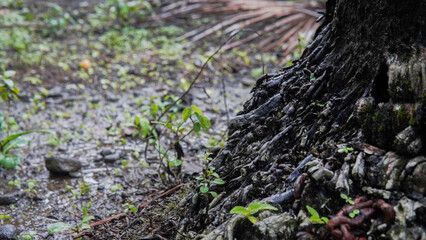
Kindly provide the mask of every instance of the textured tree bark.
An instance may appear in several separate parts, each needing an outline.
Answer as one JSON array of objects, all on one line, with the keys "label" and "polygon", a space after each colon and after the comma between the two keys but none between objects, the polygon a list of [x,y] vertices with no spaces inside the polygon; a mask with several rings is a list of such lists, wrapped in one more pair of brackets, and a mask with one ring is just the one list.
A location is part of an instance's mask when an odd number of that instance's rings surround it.
[{"label": "textured tree bark", "polygon": [[[426,100],[425,0],[388,1],[354,0],[329,0],[325,19],[315,38],[297,62],[275,74],[269,74],[260,78],[253,89],[251,99],[245,103],[244,110],[231,121],[227,145],[215,158],[212,164],[228,184],[212,187],[220,194],[217,199],[196,192],[189,194],[183,203],[186,207],[181,216],[179,233],[207,233],[206,239],[275,239],[316,238],[330,239],[331,235],[322,226],[313,231],[308,221],[305,205],[310,205],[319,211],[321,216],[333,216],[346,204],[340,197],[340,193],[372,199],[384,199],[397,210],[395,222],[384,227],[347,227],[343,228],[361,240],[368,232],[372,236],[385,235],[394,239],[418,239],[425,236],[425,229],[421,226],[426,208],[425,204],[426,138],[425,104]],[[246,206],[255,199],[279,207],[280,211],[260,213],[258,224],[253,226],[245,218],[230,215],[228,210],[237,205]],[[380,223],[380,213],[380,208],[376,208],[376,223]],[[409,220],[402,219],[409,213],[414,213]],[[185,238],[180,234],[176,238]]]}]

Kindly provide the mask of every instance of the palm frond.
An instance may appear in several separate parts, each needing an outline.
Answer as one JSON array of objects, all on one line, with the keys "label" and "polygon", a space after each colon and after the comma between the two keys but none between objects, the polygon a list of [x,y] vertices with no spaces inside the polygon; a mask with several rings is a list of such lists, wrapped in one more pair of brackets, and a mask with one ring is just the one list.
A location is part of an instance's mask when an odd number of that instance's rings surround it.
[{"label": "palm frond", "polygon": [[314,2],[273,1],[271,0],[182,0],[165,6],[156,18],[164,20],[175,16],[192,14],[193,15],[200,14],[203,16],[213,15],[219,18],[217,22],[210,25],[195,29],[184,34],[180,38],[194,42],[220,31],[224,34],[228,34],[237,31],[243,31],[249,28],[252,33],[248,34],[238,40],[225,45],[222,49],[227,50],[240,46],[243,44],[261,39],[255,46],[265,51],[269,51],[281,47],[285,56],[297,47],[298,43],[299,34],[302,34],[308,42],[312,38],[319,24],[317,20],[322,16],[319,12],[324,10],[324,3]]}]

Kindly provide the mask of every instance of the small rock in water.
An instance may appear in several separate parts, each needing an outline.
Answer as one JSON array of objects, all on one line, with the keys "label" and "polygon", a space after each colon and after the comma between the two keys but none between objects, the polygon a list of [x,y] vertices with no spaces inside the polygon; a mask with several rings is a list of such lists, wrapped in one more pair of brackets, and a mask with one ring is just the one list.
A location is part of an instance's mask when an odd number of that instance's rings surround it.
[{"label": "small rock in water", "polygon": [[59,86],[56,86],[52,88],[49,91],[49,93],[48,97],[55,98],[59,98],[63,96],[63,92],[64,90],[63,88]]},{"label": "small rock in water", "polygon": [[4,194],[0,195],[0,205],[9,205],[15,203],[17,200],[17,195],[19,194],[15,193],[12,193],[8,194]]},{"label": "small rock in water", "polygon": [[110,92],[106,94],[106,100],[112,102],[117,102],[119,100],[118,96],[111,92]]},{"label": "small rock in water", "polygon": [[110,155],[114,153],[114,151],[110,148],[105,148],[101,150],[100,154],[103,156]]},{"label": "small rock in water", "polygon": [[80,161],[76,159],[54,155],[45,158],[45,163],[46,167],[51,173],[56,174],[68,174],[71,172],[75,172],[81,169],[82,165]]},{"label": "small rock in water", "polygon": [[114,154],[107,155],[103,157],[103,160],[107,163],[112,163],[116,161],[117,160],[121,159],[121,155],[118,153],[112,153]]},{"label": "small rock in water", "polygon": [[6,224],[1,226],[0,227],[0,239],[5,240],[10,240],[15,239],[15,238],[17,234],[17,230],[15,226],[10,224]]}]

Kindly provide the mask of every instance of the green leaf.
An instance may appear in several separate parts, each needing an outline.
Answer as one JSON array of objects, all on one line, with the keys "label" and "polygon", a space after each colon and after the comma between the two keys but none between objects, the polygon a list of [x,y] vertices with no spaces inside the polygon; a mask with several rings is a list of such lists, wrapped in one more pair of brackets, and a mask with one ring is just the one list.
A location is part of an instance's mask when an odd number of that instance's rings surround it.
[{"label": "green leaf", "polygon": [[3,75],[5,76],[3,77],[9,78],[15,75],[16,73],[16,72],[12,70],[9,70],[5,71]]},{"label": "green leaf", "polygon": [[80,231],[86,229],[90,229],[91,227],[88,223],[84,223],[82,222],[79,227],[79,229]]},{"label": "green leaf", "polygon": [[202,193],[206,193],[210,190],[209,189],[208,187],[203,185],[203,186],[200,187],[200,192]]},{"label": "green leaf", "polygon": [[236,206],[230,210],[230,214],[241,214],[246,216],[250,216],[250,212],[245,208],[241,206]]},{"label": "green leaf", "polygon": [[345,151],[345,149],[340,149],[339,148],[338,153],[344,153]]},{"label": "green leaf", "polygon": [[83,217],[81,221],[83,223],[87,223],[91,220],[95,219],[94,216],[87,215],[83,216]]},{"label": "green leaf", "polygon": [[259,211],[264,210],[278,210],[277,208],[269,204],[265,204],[258,202],[253,202],[255,203],[251,203],[248,207],[249,212],[252,214],[254,214]]},{"label": "green leaf", "polygon": [[254,224],[258,222],[256,221],[258,221],[256,217],[252,216],[251,216],[246,217]]},{"label": "green leaf", "polygon": [[203,116],[201,116],[199,120],[201,127],[205,130],[206,130],[210,129],[211,125],[210,121],[207,117]]},{"label": "green leaf", "polygon": [[136,207],[134,205],[130,205],[129,208],[133,213],[136,213],[137,211]]},{"label": "green leaf", "polygon": [[221,180],[223,179],[217,178],[213,181],[213,182],[219,185],[221,185],[225,184],[225,181]]},{"label": "green leaf", "polygon": [[323,224],[324,222],[320,217],[316,216],[311,216],[309,219],[310,221],[316,224]]},{"label": "green leaf", "polygon": [[195,105],[191,105],[192,110],[197,114],[200,116],[202,116],[203,115],[201,110],[196,106]]},{"label": "green leaf", "polygon": [[58,222],[48,226],[48,232],[49,234],[53,234],[65,231],[72,229],[72,227],[65,223],[61,222]]},{"label": "green leaf", "polygon": [[33,133],[39,133],[54,134],[54,131],[48,130],[28,130],[30,131],[26,131],[16,134],[9,135],[3,142],[2,145],[4,146],[10,142],[11,141],[21,136],[26,135]]},{"label": "green leaf", "polygon": [[192,111],[191,108],[185,108],[182,113],[182,118],[184,122],[188,120],[187,119],[191,116]]},{"label": "green leaf", "polygon": [[137,126],[141,125],[140,124],[140,117],[139,116],[135,116],[134,120],[134,124]]},{"label": "green leaf", "polygon": [[168,159],[169,165],[170,166],[180,166],[182,164],[182,160],[175,158],[170,158],[172,159]]},{"label": "green leaf", "polygon": [[215,198],[219,195],[215,192],[211,191],[209,193]]},{"label": "green leaf", "polygon": [[148,119],[145,117],[144,117],[140,119],[140,127],[142,131],[143,135],[144,138],[148,136],[149,134],[150,127],[150,123]]},{"label": "green leaf", "polygon": [[3,79],[3,81],[7,87],[8,89],[12,90],[12,89],[14,85],[13,81],[10,79]]},{"label": "green leaf", "polygon": [[216,178],[220,178],[220,177],[217,173],[214,172],[210,174]]},{"label": "green leaf", "polygon": [[326,223],[330,222],[328,221],[330,220],[326,217],[321,217],[322,220]]},{"label": "green leaf", "polygon": [[26,139],[18,138],[17,138],[10,141],[9,142],[9,143],[4,146],[3,147],[3,151],[4,153],[8,153],[8,151],[15,148],[19,148],[29,144],[30,141]]},{"label": "green leaf", "polygon": [[346,200],[347,199],[348,199],[347,195],[342,193],[340,195],[341,198]]},{"label": "green leaf", "polygon": [[319,218],[319,214],[316,210],[311,207],[307,205],[306,207],[308,211],[311,215]]},{"label": "green leaf", "polygon": [[195,122],[193,128],[195,132],[199,132],[201,128],[200,123],[199,122]]},{"label": "green leaf", "polygon": [[0,153],[0,165],[7,168],[14,168],[20,163],[22,159],[21,157],[8,154]]},{"label": "green leaf", "polygon": [[0,214],[0,220],[3,219],[10,219],[12,218],[8,215],[6,215]]},{"label": "green leaf", "polygon": [[84,206],[83,205],[82,210],[84,216],[88,215],[88,211],[86,206]]}]

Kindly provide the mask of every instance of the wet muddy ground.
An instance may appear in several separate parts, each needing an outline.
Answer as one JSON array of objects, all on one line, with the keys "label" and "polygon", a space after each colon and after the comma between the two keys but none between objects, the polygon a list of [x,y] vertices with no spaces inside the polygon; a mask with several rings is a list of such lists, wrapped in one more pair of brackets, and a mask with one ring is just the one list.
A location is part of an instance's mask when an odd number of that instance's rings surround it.
[{"label": "wet muddy ground", "polygon": [[[181,176],[165,183],[160,177],[158,154],[151,146],[145,154],[145,142],[138,138],[132,137],[134,117],[147,114],[146,107],[153,103],[167,104],[167,96],[180,96],[188,87],[210,55],[225,41],[226,37],[215,37],[192,44],[177,39],[184,31],[213,20],[205,18],[179,18],[161,22],[148,22],[128,25],[102,18],[103,13],[98,1],[73,1],[71,5],[65,1],[50,1],[56,7],[45,7],[36,1],[24,1],[22,5],[3,3],[0,16],[3,22],[15,18],[19,21],[29,22],[29,14],[33,15],[51,13],[56,8],[71,15],[75,22],[57,32],[52,28],[10,28],[0,29],[2,36],[1,66],[8,70],[16,70],[16,75],[12,78],[21,90],[19,102],[13,102],[10,114],[5,103],[0,104],[2,116],[12,116],[15,122],[14,131],[37,129],[52,129],[56,135],[31,134],[31,144],[13,151],[24,159],[15,170],[0,167],[0,187],[1,199],[0,214],[10,216],[0,220],[0,225],[12,224],[17,228],[16,234],[21,237],[68,239],[70,234],[52,236],[48,234],[48,226],[58,222],[64,222],[75,228],[79,226],[84,215],[90,215],[97,221],[129,210],[131,205],[138,205],[151,199],[169,188],[193,178],[199,174],[204,164],[198,156],[222,144],[226,137],[227,119],[237,113],[247,99],[255,78],[261,74],[262,63],[260,53],[235,50],[216,55],[206,67],[194,86],[184,98],[176,115],[186,106],[197,105],[211,121],[211,129],[189,136],[181,141],[184,154]],[[52,174],[45,168],[45,159],[58,158],[76,160],[82,164],[81,169],[70,174]],[[266,71],[276,71],[272,66],[278,61],[272,54],[265,54]],[[161,140],[166,146],[172,143],[174,136],[160,127]],[[91,66],[87,70],[79,64],[85,59],[90,60]],[[25,47],[21,49],[13,44],[23,41]],[[102,26],[94,26],[97,20]]]}]

